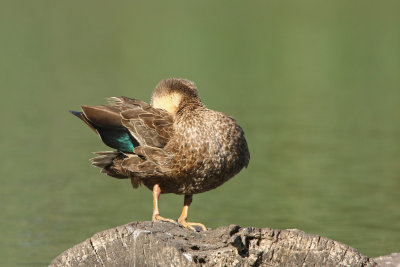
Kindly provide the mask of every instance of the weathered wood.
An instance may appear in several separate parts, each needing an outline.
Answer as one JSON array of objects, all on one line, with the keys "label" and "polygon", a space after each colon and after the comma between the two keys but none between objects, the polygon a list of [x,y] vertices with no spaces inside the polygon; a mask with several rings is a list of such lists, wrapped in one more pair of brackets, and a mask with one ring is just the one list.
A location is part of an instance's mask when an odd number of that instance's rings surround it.
[{"label": "weathered wood", "polygon": [[400,253],[391,253],[393,254],[377,257],[373,259],[378,265],[380,267],[400,267]]},{"label": "weathered wood", "polygon": [[199,233],[184,229],[172,223],[156,222],[134,222],[129,224],[121,226],[98,233],[85,241],[67,250],[53,260],[50,266],[142,266],[215,266],[376,266],[375,262],[347,245],[327,238],[302,232],[298,230],[276,230],[268,228],[243,228],[233,225]]}]

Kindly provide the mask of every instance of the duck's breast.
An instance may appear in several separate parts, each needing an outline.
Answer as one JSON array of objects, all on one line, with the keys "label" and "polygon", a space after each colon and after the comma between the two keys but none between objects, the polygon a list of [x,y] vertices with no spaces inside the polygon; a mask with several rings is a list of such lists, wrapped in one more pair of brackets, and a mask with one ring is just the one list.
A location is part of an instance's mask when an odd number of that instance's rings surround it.
[{"label": "duck's breast", "polygon": [[247,145],[242,129],[237,124],[235,120],[222,113],[209,110],[203,110],[192,114],[176,124],[175,129],[176,136],[166,148],[173,150],[174,159],[171,161],[172,169],[176,171],[176,178],[180,180],[181,187],[180,191],[196,193],[207,191],[215,188],[222,184],[231,178],[249,163],[249,155]]}]

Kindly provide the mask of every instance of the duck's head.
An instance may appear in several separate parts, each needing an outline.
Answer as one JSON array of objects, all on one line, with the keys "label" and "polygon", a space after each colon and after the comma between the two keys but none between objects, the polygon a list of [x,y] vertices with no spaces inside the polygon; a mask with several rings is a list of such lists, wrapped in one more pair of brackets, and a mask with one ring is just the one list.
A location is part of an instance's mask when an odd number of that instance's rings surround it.
[{"label": "duck's head", "polygon": [[162,80],[162,81],[158,83],[153,92],[151,99],[151,104],[153,107],[163,109],[170,113],[170,114],[175,115],[179,109],[188,104],[193,105],[202,105],[200,98],[198,96],[197,89],[194,83],[190,81],[185,79],[173,78]]}]

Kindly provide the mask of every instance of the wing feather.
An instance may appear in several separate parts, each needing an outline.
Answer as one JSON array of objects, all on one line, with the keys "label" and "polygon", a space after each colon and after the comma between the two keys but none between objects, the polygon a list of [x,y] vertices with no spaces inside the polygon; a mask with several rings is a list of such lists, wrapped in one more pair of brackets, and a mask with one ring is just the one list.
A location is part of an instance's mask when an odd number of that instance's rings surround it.
[{"label": "wing feather", "polygon": [[173,133],[173,117],[167,112],[161,109],[157,109],[142,101],[126,97],[119,98],[111,98],[115,105],[120,109],[121,121],[123,126],[127,128],[134,138],[138,140],[139,144],[143,146],[157,147],[161,148],[164,147],[169,140]]}]

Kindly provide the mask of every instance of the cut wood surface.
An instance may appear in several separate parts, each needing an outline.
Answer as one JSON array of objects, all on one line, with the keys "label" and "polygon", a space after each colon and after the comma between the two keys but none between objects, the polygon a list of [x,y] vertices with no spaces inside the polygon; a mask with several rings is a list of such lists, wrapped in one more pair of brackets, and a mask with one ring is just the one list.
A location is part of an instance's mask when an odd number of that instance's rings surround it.
[{"label": "cut wood surface", "polygon": [[62,253],[51,262],[50,266],[54,267],[59,266],[377,266],[375,261],[360,253],[352,247],[330,239],[312,234],[308,234],[296,229],[282,230],[267,228],[256,228],[250,227],[244,228],[234,225],[219,228],[199,233],[182,228],[175,224],[163,222],[133,222],[128,224],[100,232]]},{"label": "cut wood surface", "polygon": [[377,257],[373,259],[378,265],[380,267],[400,267],[400,253],[391,253],[393,254]]}]

